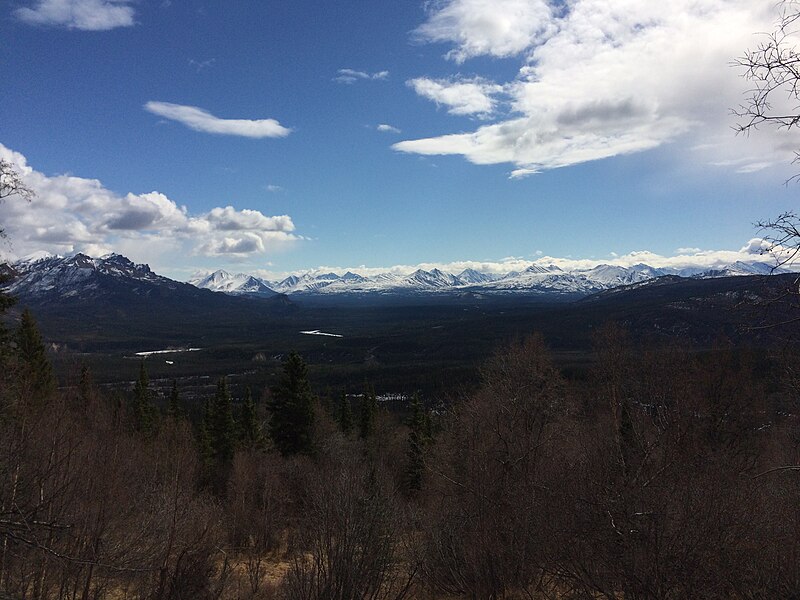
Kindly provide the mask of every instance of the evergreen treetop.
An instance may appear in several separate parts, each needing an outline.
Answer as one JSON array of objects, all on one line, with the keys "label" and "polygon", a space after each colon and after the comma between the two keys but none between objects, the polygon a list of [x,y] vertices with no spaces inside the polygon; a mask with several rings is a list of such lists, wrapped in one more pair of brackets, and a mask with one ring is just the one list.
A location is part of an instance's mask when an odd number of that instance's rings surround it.
[{"label": "evergreen treetop", "polygon": [[53,392],[57,386],[42,337],[37,327],[30,310],[26,308],[23,312],[20,323],[15,333],[14,339],[16,347],[16,354],[20,371],[21,379],[34,400],[41,400]]},{"label": "evergreen treetop", "polygon": [[307,366],[299,354],[292,352],[284,362],[283,371],[278,383],[271,391],[269,406],[271,415],[269,427],[271,437],[279,451],[285,455],[301,453],[309,454],[312,450],[313,442],[314,410],[313,405],[314,399],[307,376]]}]

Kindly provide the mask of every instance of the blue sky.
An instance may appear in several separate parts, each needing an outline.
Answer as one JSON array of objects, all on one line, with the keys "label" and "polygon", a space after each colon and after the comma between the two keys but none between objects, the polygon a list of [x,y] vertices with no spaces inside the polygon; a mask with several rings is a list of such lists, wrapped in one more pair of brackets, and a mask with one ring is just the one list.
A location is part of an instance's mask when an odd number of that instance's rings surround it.
[{"label": "blue sky", "polygon": [[0,64],[6,83],[0,108],[0,154],[16,163],[39,196],[29,205],[8,201],[0,209],[11,243],[6,254],[118,251],[165,274],[184,279],[200,268],[278,274],[310,269],[477,265],[489,270],[522,260],[613,262],[731,259],[757,235],[752,223],[796,207],[798,187],[782,183],[792,174],[791,151],[800,141],[781,132],[762,131],[748,138],[734,136],[729,109],[742,101],[747,84],[729,63],[773,26],[773,0],[675,0],[668,7],[634,0],[574,0],[566,4],[541,0],[479,0],[318,2],[94,0],[12,0],[0,9]]}]

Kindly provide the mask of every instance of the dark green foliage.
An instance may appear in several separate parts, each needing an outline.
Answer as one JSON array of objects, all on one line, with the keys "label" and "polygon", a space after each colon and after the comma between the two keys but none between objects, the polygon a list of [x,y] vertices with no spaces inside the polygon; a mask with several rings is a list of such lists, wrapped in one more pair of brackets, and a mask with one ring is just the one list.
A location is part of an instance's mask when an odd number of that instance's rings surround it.
[{"label": "dark green foliage", "polygon": [[243,448],[252,448],[260,446],[263,442],[263,436],[257,413],[257,408],[252,396],[251,388],[247,387],[245,398],[242,408],[240,434],[240,443]]},{"label": "dark green foliage", "polygon": [[210,423],[209,432],[214,458],[221,464],[227,464],[232,460],[235,449],[236,433],[236,425],[233,417],[231,397],[227,384],[227,377],[222,377],[218,380],[216,393],[210,407]]},{"label": "dark green foliage", "polygon": [[167,411],[167,415],[172,419],[176,420],[183,416],[184,412],[181,404],[179,391],[177,383],[177,380],[173,379]]},{"label": "dark green foliage", "polygon": [[149,379],[143,359],[140,364],[140,370],[139,377],[135,385],[134,393],[133,406],[134,426],[137,431],[147,436],[153,433],[154,426],[155,408],[152,402],[149,386]]},{"label": "dark green foliage", "polygon": [[198,452],[200,456],[201,463],[206,477],[213,466],[214,452],[211,435],[212,421],[212,405],[210,400],[205,400],[203,410],[203,417],[200,424],[197,435]]},{"label": "dark green foliage", "polygon": [[278,384],[272,389],[269,404],[270,414],[270,434],[275,445],[283,455],[303,453],[307,454],[312,452],[314,416],[313,404],[314,399],[307,376],[307,366],[299,354],[292,352],[284,362],[282,374]]},{"label": "dark green foliage", "polygon": [[[0,366],[6,365],[10,354],[10,346],[11,338],[9,330],[0,318]],[[0,317],[4,315],[9,308],[14,305],[15,299],[0,291]],[[2,266],[0,266],[0,285],[4,284],[9,281],[10,277],[7,273],[2,272]]]},{"label": "dark green foliage", "polygon": [[84,364],[81,368],[78,390],[80,404],[83,408],[89,405],[92,395],[92,381],[90,369]]},{"label": "dark green foliage", "polygon": [[416,392],[411,399],[411,415],[408,422],[409,429],[407,455],[407,464],[404,479],[406,491],[412,494],[421,490],[425,463],[425,446],[428,440],[426,433],[426,424],[430,423],[421,404],[419,396]]},{"label": "dark green foliage", "polygon": [[359,436],[363,439],[368,439],[374,433],[375,425],[375,418],[377,411],[377,399],[373,387],[368,385],[365,389],[361,404],[359,418]]},{"label": "dark green foliage", "polygon": [[48,358],[43,340],[30,311],[25,308],[15,335],[16,353],[19,370],[19,379],[25,387],[26,392],[30,395],[33,400],[40,400],[53,393],[56,387],[56,383],[50,362]]},{"label": "dark green foliage", "polygon": [[340,429],[345,436],[349,435],[352,431],[354,426],[354,418],[350,401],[343,389],[342,391],[339,400],[336,413],[336,419]]}]

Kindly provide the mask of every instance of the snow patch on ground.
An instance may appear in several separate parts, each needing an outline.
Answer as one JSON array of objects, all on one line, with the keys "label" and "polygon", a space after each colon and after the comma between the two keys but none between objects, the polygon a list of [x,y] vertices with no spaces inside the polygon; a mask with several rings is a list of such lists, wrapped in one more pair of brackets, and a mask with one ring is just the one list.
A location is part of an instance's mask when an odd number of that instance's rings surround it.
[{"label": "snow patch on ground", "polygon": [[163,354],[177,353],[184,352],[192,352],[201,350],[203,348],[184,348],[182,349],[171,349],[152,351],[147,351],[139,352],[135,353],[135,356],[147,357],[152,355]]},{"label": "snow patch on ground", "polygon": [[301,334],[312,335],[325,336],[332,337],[341,338],[344,336],[337,334],[323,332],[319,330],[309,330],[307,331],[300,331]]}]

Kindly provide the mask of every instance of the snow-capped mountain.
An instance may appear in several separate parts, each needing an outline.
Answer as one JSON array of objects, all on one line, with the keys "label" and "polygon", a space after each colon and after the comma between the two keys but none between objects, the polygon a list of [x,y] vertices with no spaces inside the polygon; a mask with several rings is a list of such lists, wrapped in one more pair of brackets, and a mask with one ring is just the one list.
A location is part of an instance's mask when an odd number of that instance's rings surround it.
[{"label": "snow-capped mountain", "polygon": [[468,268],[457,275],[457,278],[465,284],[480,284],[494,281],[497,277],[493,275],[482,273],[474,269]]},{"label": "snow-capped mountain", "polygon": [[[456,275],[437,269],[428,270],[419,269],[408,275],[387,272],[369,276],[348,272],[343,275],[331,273],[291,275],[277,283],[259,280],[262,284],[280,293],[304,295],[362,294],[441,294],[467,292],[490,294],[522,293],[566,297],[578,297],[621,286],[642,283],[667,275],[704,278],[744,275],[761,275],[773,272],[772,265],[757,262],[749,263],[739,262],[715,269],[692,267],[681,269],[655,268],[645,264],[638,264],[630,267],[602,264],[592,268],[566,271],[555,265],[534,264],[521,271],[513,271],[506,274],[488,274],[469,268]],[[211,282],[197,281],[196,285],[227,292],[220,284],[213,288]]]},{"label": "snow-capped mountain", "polygon": [[188,282],[197,287],[230,294],[253,294],[267,296],[271,296],[276,294],[265,282],[251,275],[243,274],[231,274],[223,270],[218,270],[206,276],[197,276]]},{"label": "snow-capped mountain", "polygon": [[[71,306],[94,312],[109,309],[124,311],[132,307],[139,307],[143,310],[159,314],[200,313],[210,310],[239,310],[243,303],[249,305],[255,302],[241,298],[232,298],[230,294],[217,294],[188,283],[176,281],[154,273],[147,264],[135,264],[123,255],[111,254],[96,259],[80,253],[69,257],[39,255],[28,257],[8,266],[9,280],[3,286],[4,291],[19,299],[20,304],[41,307]],[[237,295],[250,298],[266,296],[260,292],[264,284],[258,280],[251,286],[249,282],[250,276],[244,276]],[[224,280],[224,274],[217,273],[207,277],[206,285]]]},{"label": "snow-capped mountain", "polygon": [[272,282],[247,274],[232,274],[222,270],[196,277],[188,283],[181,283],[153,273],[147,265],[137,264],[116,253],[93,259],[83,253],[68,257],[32,255],[11,265],[14,277],[5,287],[6,291],[21,298],[43,300],[68,299],[77,300],[101,297],[138,297],[142,298],[190,295],[209,290],[235,296],[270,297],[278,294],[299,295],[414,295],[478,293],[483,295],[522,294],[556,298],[576,298],[623,286],[642,284],[666,275],[707,279],[720,277],[769,274],[776,271],[767,263],[739,262],[713,269],[704,268],[661,269],[642,264],[626,267],[605,264],[586,269],[566,271],[554,265],[533,264],[523,270],[500,274],[489,274],[468,268],[457,275],[437,269],[427,270],[419,269],[407,275],[389,272],[366,276],[351,272],[341,275],[329,272],[292,275],[278,282]]},{"label": "snow-capped mountain", "polygon": [[404,283],[409,287],[416,288],[434,288],[438,289],[445,288],[450,288],[465,285],[460,279],[452,274],[446,273],[438,269],[434,269],[430,271],[419,269],[404,279]]},{"label": "snow-capped mountain", "polygon": [[186,285],[155,274],[144,264],[136,264],[120,254],[110,254],[96,259],[80,253],[70,257],[52,256],[37,256],[24,259],[11,266],[17,275],[4,289],[15,296],[28,297],[34,296],[39,297],[47,296],[74,297],[86,296],[100,291],[112,281],[124,281],[129,284],[152,286],[167,286]]},{"label": "snow-capped mountain", "polygon": [[777,269],[772,265],[764,263],[746,263],[739,260],[734,263],[717,269],[708,269],[692,276],[703,278],[722,277],[752,275],[769,275],[773,273],[781,273],[786,271],[781,269]]}]

